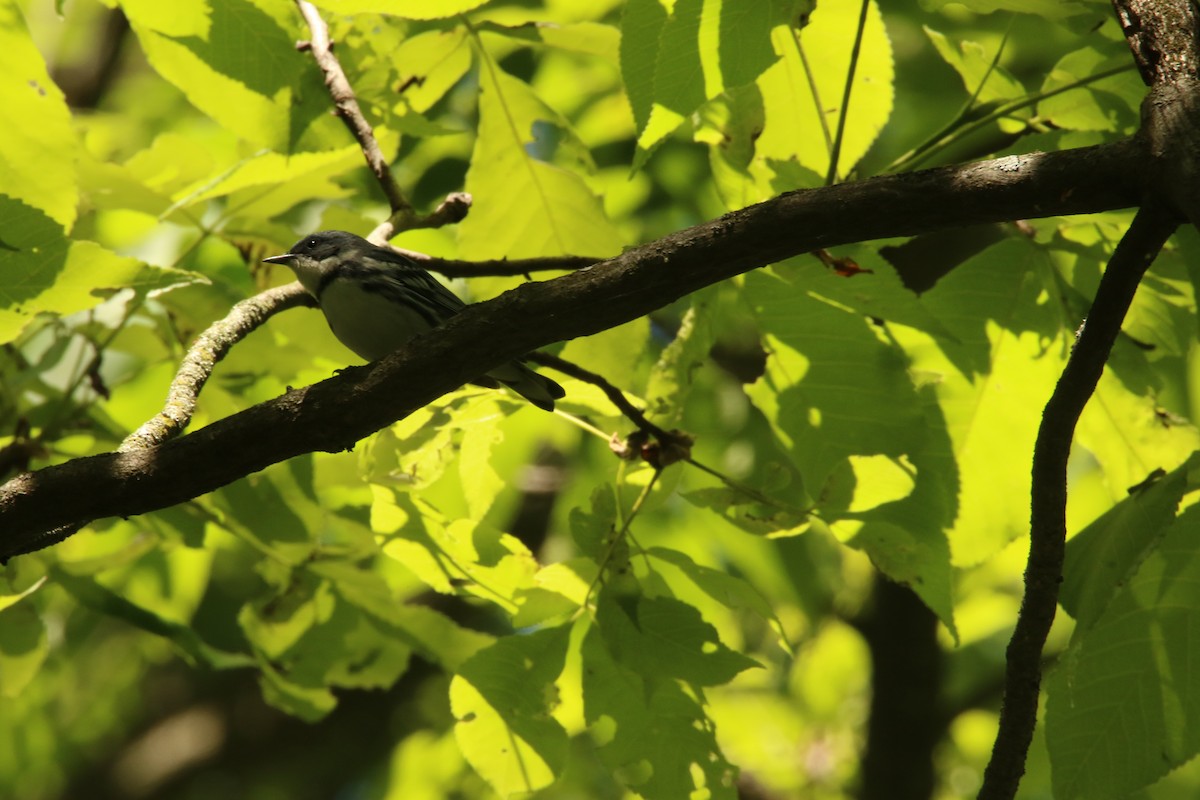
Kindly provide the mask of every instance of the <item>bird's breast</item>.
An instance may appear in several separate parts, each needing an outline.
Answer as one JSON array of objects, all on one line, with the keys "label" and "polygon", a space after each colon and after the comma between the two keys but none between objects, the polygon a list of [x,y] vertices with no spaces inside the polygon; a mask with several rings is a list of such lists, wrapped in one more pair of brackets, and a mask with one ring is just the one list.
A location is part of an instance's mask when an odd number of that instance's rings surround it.
[{"label": "bird's breast", "polygon": [[360,283],[345,279],[338,279],[326,286],[321,294],[320,305],[331,329],[338,340],[366,361],[375,361],[390,354],[416,335],[430,329],[430,323],[411,306],[401,301],[399,296],[369,290]]}]

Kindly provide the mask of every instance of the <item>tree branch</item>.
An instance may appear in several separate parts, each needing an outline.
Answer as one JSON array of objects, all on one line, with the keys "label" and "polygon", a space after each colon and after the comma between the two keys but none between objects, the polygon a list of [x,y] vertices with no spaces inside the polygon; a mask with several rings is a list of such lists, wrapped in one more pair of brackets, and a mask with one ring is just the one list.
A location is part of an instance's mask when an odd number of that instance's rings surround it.
[{"label": "tree branch", "polygon": [[650,421],[643,412],[631,403],[622,390],[599,374],[584,368],[579,365],[548,353],[535,352],[527,356],[529,360],[600,388],[618,411],[635,425],[637,429],[666,443],[673,439],[673,435]]},{"label": "tree branch", "polygon": [[1076,423],[1094,391],[1142,276],[1179,223],[1173,213],[1159,206],[1148,205],[1140,209],[1107,266],[1091,308],[1067,364],[1044,410],[1035,445],[1032,470],[1031,545],[1025,576],[1025,592],[1017,622],[1008,647],[1004,697],[997,737],[979,796],[980,800],[996,800],[1015,797],[1035,725],[1041,676],[1042,649],[1054,618],[1062,575],[1066,533],[1067,464]]},{"label": "tree branch", "polygon": [[641,316],[719,280],[813,249],[887,237],[908,236],[986,222],[1094,212],[1135,205],[1143,195],[1140,146],[1130,141],[1050,154],[1033,154],[789,193],[633,249],[604,263],[544,282],[525,284],[493,300],[470,307],[431,334],[422,335],[386,359],[264,402],[182,437],[150,449],[82,458],[16,477],[0,487],[0,559],[40,548],[47,530],[109,516],[131,516],[183,502],[283,460],[312,451],[340,451],[499,364],[550,343],[592,334]]},{"label": "tree branch", "polygon": [[1096,386],[1142,276],[1184,215],[1198,221],[1196,136],[1200,89],[1197,72],[1200,61],[1200,22],[1191,0],[1112,0],[1144,81],[1153,85],[1142,106],[1142,126],[1138,135],[1145,144],[1149,168],[1147,198],[1112,256],[1075,347],[1044,411],[1035,446],[1032,473],[1030,552],[1025,573],[1025,595],[1008,649],[1004,697],[997,736],[979,796],[980,800],[1010,800],[1018,789],[1036,722],[1043,647],[1054,618],[1062,575],[1066,530],[1066,468],[1076,423]]},{"label": "tree branch", "polygon": [[427,270],[435,271],[450,278],[465,278],[491,276],[528,276],[532,273],[546,271],[571,271],[589,267],[606,260],[600,257],[576,256],[558,256],[517,259],[498,259],[474,261],[441,258],[402,248],[386,245],[406,256]]},{"label": "tree branch", "polygon": [[325,77],[325,82],[335,106],[337,113],[360,146],[369,167],[387,198],[394,215],[398,213],[413,213],[411,205],[403,194],[392,173],[374,135],[373,129],[362,113],[352,88],[337,58],[333,53],[328,27],[314,5],[306,0],[296,0],[296,4],[311,33],[308,46]]},{"label": "tree branch", "polygon": [[192,344],[184,357],[170,386],[163,410],[126,437],[117,452],[129,452],[159,445],[181,432],[191,421],[199,394],[217,364],[234,345],[276,313],[295,307],[317,305],[315,301],[297,281],[267,290],[234,305],[225,317],[209,326]]},{"label": "tree branch", "polygon": [[435,228],[461,221],[468,214],[472,201],[471,195],[465,192],[455,192],[448,195],[431,214],[418,215],[398,185],[379,146],[372,127],[363,114],[347,77],[334,53],[327,25],[314,5],[306,0],[294,0],[310,31],[311,39],[305,45],[312,53],[325,78],[325,82],[339,116],[360,146],[368,166],[388,200],[391,211],[389,218],[375,228],[367,237],[372,243],[383,245],[400,232],[418,228]]}]

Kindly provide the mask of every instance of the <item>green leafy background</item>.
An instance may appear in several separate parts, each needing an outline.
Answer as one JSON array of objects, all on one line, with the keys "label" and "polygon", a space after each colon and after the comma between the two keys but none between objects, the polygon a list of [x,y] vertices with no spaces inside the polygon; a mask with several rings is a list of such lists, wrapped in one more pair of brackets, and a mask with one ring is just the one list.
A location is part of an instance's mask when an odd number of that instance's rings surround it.
[{"label": "green leafy background", "polygon": [[[694,461],[654,470],[614,458],[608,438],[631,430],[598,388],[566,378],[559,414],[547,415],[508,393],[463,387],[343,453],[302,456],[160,513],[97,522],[55,548],[11,560],[0,572],[0,785],[14,797],[422,797],[804,797],[854,797],[872,700],[870,638],[863,627],[882,579],[912,588],[938,626],[942,676],[937,798],[974,797],[994,734],[1004,645],[1017,608],[1028,532],[1029,464],[1039,418],[1128,212],[982,230],[931,287],[894,268],[905,242],[867,242],[837,251],[860,269],[844,275],[804,255],[709,288],[647,318],[551,349],[621,386],[657,423],[695,436]],[[604,256],[789,190],[993,155],[1097,144],[1134,131],[1143,90],[1107,3],[1086,0],[898,4],[764,0],[543,0],[323,0],[338,55],[406,195],[427,210],[452,191],[470,191],[475,206],[459,226],[401,234],[398,246],[458,259]],[[350,135],[335,117],[296,5],[285,0],[0,0],[0,444],[4,474],[110,450],[158,409],[187,345],[236,301],[291,277],[258,261],[319,227],[367,232],[389,212]],[[1054,665],[1022,797],[1195,797],[1200,717],[1192,644],[1200,640],[1195,501],[1200,490],[1195,289],[1200,242],[1190,230],[1175,237],[1146,278],[1075,441],[1063,610],[1046,653]],[[353,362],[314,310],[282,313],[235,347],[202,392],[193,430]],[[97,76],[95,47],[117,9],[129,20],[110,80],[92,101],[77,88]],[[525,279],[491,277],[453,283],[469,301],[491,298]],[[846,76],[863,8],[862,43],[848,96]]]}]

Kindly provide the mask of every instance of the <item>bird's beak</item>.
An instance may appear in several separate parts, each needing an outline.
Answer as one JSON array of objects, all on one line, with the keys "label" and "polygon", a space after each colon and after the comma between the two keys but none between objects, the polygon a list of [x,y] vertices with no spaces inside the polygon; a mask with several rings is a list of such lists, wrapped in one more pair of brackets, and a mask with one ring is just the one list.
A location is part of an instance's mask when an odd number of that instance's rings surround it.
[{"label": "bird's beak", "polygon": [[294,261],[297,257],[296,255],[289,253],[273,256],[262,259],[263,263],[282,264],[287,265]]}]

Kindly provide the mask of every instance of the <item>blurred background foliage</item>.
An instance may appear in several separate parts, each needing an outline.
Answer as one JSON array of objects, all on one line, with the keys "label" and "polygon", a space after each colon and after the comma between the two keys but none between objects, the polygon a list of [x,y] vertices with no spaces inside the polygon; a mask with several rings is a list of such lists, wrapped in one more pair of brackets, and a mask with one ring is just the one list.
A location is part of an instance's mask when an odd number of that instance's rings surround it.
[{"label": "blurred background foliage", "polygon": [[[533,789],[538,797],[973,797],[994,736],[1005,643],[1019,602],[1027,533],[1030,453],[1039,416],[1127,213],[1106,213],[849,246],[834,253],[866,271],[845,275],[806,255],[703,291],[650,317],[553,349],[637,397],[658,424],[695,435],[695,461],[662,471],[614,459],[607,437],[632,430],[595,387],[568,379],[561,414],[548,415],[506,394],[465,387],[344,453],[306,455],[164,512],[96,523],[55,548],[8,562],[0,588],[0,794],[16,798],[485,798]],[[1002,154],[1087,146],[1133,133],[1143,90],[1107,3],[1019,0],[868,4],[849,106],[842,102],[861,6],[855,2],[648,0],[329,0],[319,3],[352,84],[406,194],[419,210],[466,189],[475,207],[459,226],[402,233],[396,245],[445,257],[607,256],[790,189]],[[291,276],[258,260],[323,227],[366,233],[389,214],[385,199],[330,105],[295,6],[285,0],[1,0],[0,102],[0,466],[4,475],[110,449],[157,411],[187,345],[235,302]],[[1196,235],[1187,232],[1154,265],[1078,434],[1069,518],[1081,565],[1112,539],[1105,512],[1147,519],[1143,557],[1165,536],[1179,564],[1195,557],[1180,535],[1197,478],[1185,459],[1197,448]],[[193,429],[352,363],[315,310],[284,312],[236,346],[203,390]],[[1080,767],[1097,749],[1127,747],[1130,732],[1063,715],[1053,780],[1055,796],[1195,797],[1200,775],[1188,762],[1196,747],[1173,748],[1167,763],[1120,762],[1113,775]],[[1119,574],[1098,585],[1068,574],[1070,612],[1129,647],[1099,610],[1129,577],[1169,589],[1169,578]],[[1050,657],[1069,647],[1094,688],[1140,661],[1129,653],[1096,663],[1065,617],[1052,633]],[[1021,796],[1051,796],[1050,764],[1040,727]],[[451,282],[470,301],[492,297],[525,279],[486,277]],[[1142,510],[1128,490],[1158,470],[1173,474]],[[1169,674],[1186,656],[1168,651],[1159,667]]]}]

